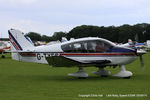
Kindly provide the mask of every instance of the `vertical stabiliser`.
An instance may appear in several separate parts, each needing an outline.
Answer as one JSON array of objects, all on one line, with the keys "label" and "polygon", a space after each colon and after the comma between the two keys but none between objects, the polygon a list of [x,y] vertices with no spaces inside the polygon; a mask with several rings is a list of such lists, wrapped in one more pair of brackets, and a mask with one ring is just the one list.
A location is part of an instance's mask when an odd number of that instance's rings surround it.
[{"label": "vertical stabiliser", "polygon": [[8,31],[10,41],[12,44],[16,49],[17,50],[28,50],[29,48],[29,50],[35,47],[34,46],[34,45],[27,40],[29,39],[26,39],[24,35],[21,31],[13,29],[9,30]]},{"label": "vertical stabiliser", "polygon": [[18,53],[13,53],[13,51],[17,51],[17,50],[21,51],[32,50],[34,47],[34,45],[26,39],[24,35],[21,31],[13,29],[10,29],[9,31],[8,29],[9,39],[11,43],[11,48],[12,54],[11,52],[12,59],[17,60],[21,61],[19,60],[21,60],[21,55]]}]

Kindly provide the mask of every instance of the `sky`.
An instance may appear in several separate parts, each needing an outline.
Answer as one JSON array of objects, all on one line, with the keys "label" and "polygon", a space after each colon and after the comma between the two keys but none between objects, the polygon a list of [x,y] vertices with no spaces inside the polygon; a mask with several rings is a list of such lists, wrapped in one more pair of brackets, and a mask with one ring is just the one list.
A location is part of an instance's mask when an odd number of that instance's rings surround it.
[{"label": "sky", "polygon": [[0,38],[7,38],[8,36],[8,30],[12,28],[17,29],[25,33],[32,32],[36,32],[42,34],[40,35],[45,35],[52,36],[54,32],[58,32],[62,31],[64,32],[68,32],[72,29],[77,26],[84,25],[109,26],[119,26],[124,24],[128,24],[133,25],[139,23],[150,23],[150,0],[0,0]]}]

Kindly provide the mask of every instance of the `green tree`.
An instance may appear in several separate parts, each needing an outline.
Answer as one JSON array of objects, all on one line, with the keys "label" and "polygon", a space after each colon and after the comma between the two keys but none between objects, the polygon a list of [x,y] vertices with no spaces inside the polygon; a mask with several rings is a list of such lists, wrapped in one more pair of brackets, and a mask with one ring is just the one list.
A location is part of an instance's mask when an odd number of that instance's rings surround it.
[{"label": "green tree", "polygon": [[56,40],[60,40],[61,42],[62,37],[66,37],[67,34],[64,32],[55,32],[53,36],[52,35],[52,39],[56,41]]},{"label": "green tree", "polygon": [[49,41],[51,41],[51,37],[44,35],[41,36],[41,41],[51,42]]},{"label": "green tree", "polygon": [[119,31],[118,36],[118,42],[124,43],[128,42],[128,38],[129,39],[135,40],[134,39],[135,34],[133,33],[132,26],[128,25],[129,24],[125,24],[123,25],[119,27],[118,26]]},{"label": "green tree", "polygon": [[88,37],[98,37],[100,33],[100,30],[98,26],[86,25],[81,25],[83,26],[78,26],[72,29],[67,35],[68,38],[72,38],[71,37],[75,38]]},{"label": "green tree", "polygon": [[[28,36],[34,41],[40,41],[40,40],[49,42],[50,41],[62,40],[60,39],[63,37],[67,37],[68,39],[73,38],[91,37],[99,37],[107,39],[114,42],[123,43],[125,43],[129,40],[127,39],[132,39],[134,41],[136,40],[138,42],[145,42],[146,40],[150,40],[150,24],[144,23],[139,23],[141,24],[131,25],[126,24],[119,26],[110,26],[106,27],[102,26],[84,25],[78,26],[69,31],[68,33],[64,32],[55,32],[52,37],[44,35],[42,37],[39,33],[33,32],[29,32],[29,33],[25,35]],[[138,36],[138,41],[137,39]]]},{"label": "green tree", "polygon": [[30,32],[25,35],[26,36],[31,37],[29,38],[33,41],[41,41],[41,35],[38,33],[34,32]]}]

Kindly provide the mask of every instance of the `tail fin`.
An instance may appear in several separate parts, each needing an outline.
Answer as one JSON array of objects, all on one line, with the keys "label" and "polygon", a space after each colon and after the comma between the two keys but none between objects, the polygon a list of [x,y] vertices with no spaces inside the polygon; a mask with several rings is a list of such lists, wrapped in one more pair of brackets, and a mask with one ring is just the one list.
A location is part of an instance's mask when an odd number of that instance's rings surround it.
[{"label": "tail fin", "polygon": [[15,49],[16,50],[24,50],[22,51],[27,50],[29,50],[33,48],[34,48],[34,45],[30,43],[32,42],[28,42],[30,41],[26,38],[25,37],[23,33],[21,31],[13,29],[9,29],[11,30],[8,30],[9,38],[12,45]]},{"label": "tail fin", "polygon": [[[11,51],[13,51],[22,50],[20,51],[30,50],[35,47],[34,46],[34,45],[26,39],[21,31],[13,29],[9,29],[11,30],[8,30],[9,37],[11,45]],[[17,60],[21,61],[19,60],[21,60],[21,55],[18,53],[14,53],[12,52],[11,55],[12,59]]]}]

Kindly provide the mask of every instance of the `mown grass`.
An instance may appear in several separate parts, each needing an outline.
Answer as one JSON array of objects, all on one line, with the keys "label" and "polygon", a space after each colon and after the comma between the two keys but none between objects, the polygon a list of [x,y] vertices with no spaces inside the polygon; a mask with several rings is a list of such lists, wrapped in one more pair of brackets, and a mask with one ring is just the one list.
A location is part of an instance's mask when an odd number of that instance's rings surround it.
[{"label": "mown grass", "polygon": [[[139,59],[138,59],[134,62],[128,65],[127,64],[127,69],[133,72],[134,76],[130,79],[115,78],[111,76],[107,77],[98,77],[90,73],[98,69],[94,67],[85,68],[86,72],[88,72],[90,76],[86,79],[80,79],[67,76],[68,73],[76,72],[78,68],[53,68],[48,65],[42,64],[30,63],[22,62],[11,60],[10,56],[11,55],[7,54],[7,58],[3,59],[0,59],[0,100],[97,100],[95,99],[105,100],[109,99],[114,100],[118,99],[118,100],[122,99],[122,100],[126,99],[135,100],[145,100],[150,98],[150,53],[144,55],[145,67],[143,72],[141,68],[140,67]],[[131,97],[132,96],[126,97],[108,97],[109,94],[113,95],[126,94],[145,94],[148,96],[144,97],[137,97],[139,96]],[[109,67],[106,69],[110,70],[112,74],[119,72],[119,68],[114,68],[116,69],[110,68]],[[103,95],[103,97],[95,97],[91,94],[98,95],[98,94]],[[81,97],[81,95],[90,95],[92,96],[88,97]]]}]

